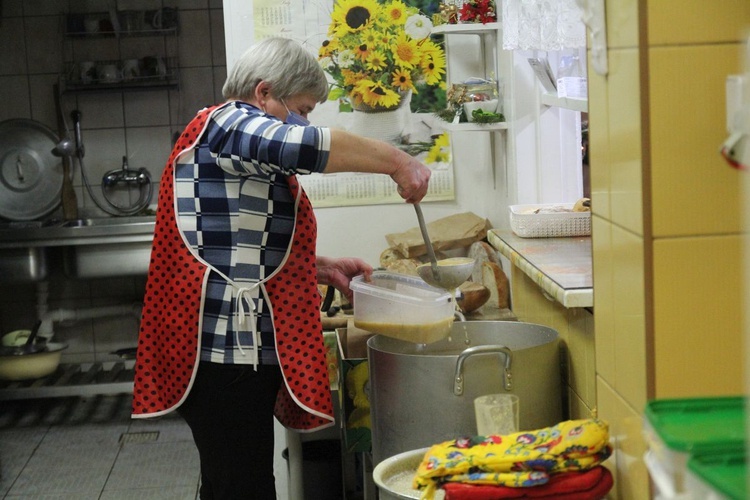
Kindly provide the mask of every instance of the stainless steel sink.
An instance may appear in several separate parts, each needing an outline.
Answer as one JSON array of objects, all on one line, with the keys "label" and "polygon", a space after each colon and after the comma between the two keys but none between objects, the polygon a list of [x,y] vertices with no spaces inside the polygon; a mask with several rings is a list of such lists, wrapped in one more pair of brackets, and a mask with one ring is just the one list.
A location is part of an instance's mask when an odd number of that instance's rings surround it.
[{"label": "stainless steel sink", "polygon": [[63,250],[64,272],[69,276],[77,278],[97,278],[117,276],[134,276],[147,274],[150,257],[155,217],[127,217],[95,218],[74,220],[66,222],[63,227],[67,229],[73,239],[89,239],[90,243],[65,246]]},{"label": "stainless steel sink", "polygon": [[62,247],[64,270],[68,276],[79,278],[95,278],[120,276],[145,275],[147,272],[155,222],[155,216],[132,216],[126,217],[92,218],[67,221],[8,223],[0,224],[0,282],[26,282],[46,279],[48,273],[47,254],[51,247]]}]

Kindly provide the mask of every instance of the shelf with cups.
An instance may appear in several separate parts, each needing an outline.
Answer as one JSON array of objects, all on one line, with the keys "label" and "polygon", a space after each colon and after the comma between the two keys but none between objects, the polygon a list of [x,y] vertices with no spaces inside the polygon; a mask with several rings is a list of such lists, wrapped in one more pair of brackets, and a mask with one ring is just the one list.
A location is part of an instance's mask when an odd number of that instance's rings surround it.
[{"label": "shelf with cups", "polygon": [[179,88],[179,78],[178,61],[176,57],[165,58],[154,56],[148,56],[138,59],[99,61],[88,61],[80,63],[72,62],[65,63],[62,76],[63,92],[98,92],[149,89],[168,89]]},{"label": "shelf with cups", "polygon": [[[179,62],[177,37],[179,33],[179,18],[177,9],[167,7],[153,10],[128,10],[87,13],[68,13],[64,21],[65,46],[61,78],[61,90],[65,93],[121,91],[155,89],[174,89],[179,87]],[[100,57],[89,58],[93,53]]]},{"label": "shelf with cups", "polygon": [[151,10],[129,10],[87,13],[70,13],[66,16],[64,32],[66,37],[73,38],[139,37],[177,36],[179,28],[179,18],[177,8],[166,8]]},{"label": "shelf with cups", "polygon": [[557,107],[586,113],[588,110],[588,100],[586,99],[563,97],[559,97],[551,93],[543,92],[540,95],[540,101],[545,105],[551,107]]},{"label": "shelf with cups", "polygon": [[431,31],[432,35],[457,34],[468,34],[483,35],[487,34],[496,35],[501,29],[501,23],[494,22],[496,23],[471,23],[443,24],[434,26]]}]

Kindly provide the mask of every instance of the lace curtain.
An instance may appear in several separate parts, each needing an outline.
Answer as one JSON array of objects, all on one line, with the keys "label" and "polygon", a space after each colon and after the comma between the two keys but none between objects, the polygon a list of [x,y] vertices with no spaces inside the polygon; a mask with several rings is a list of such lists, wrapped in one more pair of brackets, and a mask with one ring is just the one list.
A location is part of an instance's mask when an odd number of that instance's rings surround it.
[{"label": "lace curtain", "polygon": [[575,0],[502,0],[503,48],[507,50],[521,49],[526,50],[544,50],[549,51],[570,48],[581,48],[586,46],[586,29],[582,19],[582,10]]}]

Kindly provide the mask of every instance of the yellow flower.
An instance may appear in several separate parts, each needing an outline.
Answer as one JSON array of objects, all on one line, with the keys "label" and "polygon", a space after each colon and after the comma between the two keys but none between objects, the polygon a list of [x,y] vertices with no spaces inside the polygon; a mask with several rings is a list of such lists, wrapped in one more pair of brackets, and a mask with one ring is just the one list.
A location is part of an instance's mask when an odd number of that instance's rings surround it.
[{"label": "yellow flower", "polygon": [[412,90],[415,94],[417,92],[412,82],[411,73],[402,69],[397,69],[393,74],[392,85],[402,91]]},{"label": "yellow flower", "polygon": [[371,47],[366,43],[361,43],[354,48],[355,57],[361,61],[366,61],[371,52]]},{"label": "yellow flower", "polygon": [[368,70],[375,71],[379,71],[387,66],[387,62],[385,54],[381,51],[377,50],[373,50],[367,57],[366,62],[366,66]]},{"label": "yellow flower", "polygon": [[380,6],[376,0],[340,0],[334,7],[331,17],[336,34],[343,36],[347,33],[354,33],[365,29],[378,13]]},{"label": "yellow flower", "polygon": [[339,44],[337,40],[333,39],[325,39],[319,49],[319,57],[321,58],[326,57],[330,57],[339,48]]},{"label": "yellow flower", "polygon": [[443,133],[435,140],[433,145],[430,149],[425,159],[425,163],[446,163],[451,161],[450,149],[449,138],[447,133]]},{"label": "yellow flower", "polygon": [[401,32],[397,37],[396,40],[391,47],[395,61],[399,65],[406,68],[412,68],[420,62],[420,51],[416,41],[410,38],[405,32]]},{"label": "yellow flower", "polygon": [[400,100],[399,94],[385,87],[379,82],[368,80],[362,80],[355,85],[355,90],[361,93],[363,102],[369,106],[374,107],[381,107],[389,108],[397,106]]},{"label": "yellow flower", "polygon": [[399,0],[395,0],[387,5],[383,5],[383,11],[385,15],[386,20],[396,25],[404,25],[406,21],[407,13],[407,8],[405,4]]},{"label": "yellow flower", "polygon": [[445,61],[439,58],[435,59],[429,58],[421,63],[421,67],[424,75],[425,81],[428,85],[434,85],[440,82],[445,71],[444,69]]}]

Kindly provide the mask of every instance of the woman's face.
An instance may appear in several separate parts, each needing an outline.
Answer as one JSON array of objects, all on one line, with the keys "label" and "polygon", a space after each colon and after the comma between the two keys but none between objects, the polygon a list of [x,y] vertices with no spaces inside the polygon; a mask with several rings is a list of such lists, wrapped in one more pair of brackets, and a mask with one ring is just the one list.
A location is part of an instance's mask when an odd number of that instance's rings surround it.
[{"label": "woman's face", "polygon": [[314,97],[306,94],[299,94],[282,100],[269,95],[266,101],[265,107],[265,111],[283,121],[287,121],[288,110],[298,114],[307,119],[309,114],[316,107],[317,101]]}]

